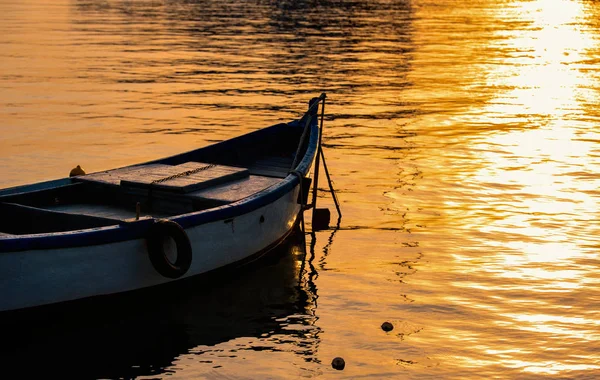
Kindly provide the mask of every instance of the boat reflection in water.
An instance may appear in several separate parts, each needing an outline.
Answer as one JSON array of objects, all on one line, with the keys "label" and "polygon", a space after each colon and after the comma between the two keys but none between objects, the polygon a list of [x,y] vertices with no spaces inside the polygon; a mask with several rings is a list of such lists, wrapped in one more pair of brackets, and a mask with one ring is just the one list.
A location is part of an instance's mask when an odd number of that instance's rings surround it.
[{"label": "boat reflection in water", "polygon": [[[311,275],[305,269],[306,246],[303,233],[296,229],[283,243],[260,260],[240,268],[187,281],[176,287],[139,292],[132,296],[104,301],[100,308],[97,301],[70,307],[68,311],[57,308],[24,322],[6,324],[1,355],[4,364],[0,369],[0,376],[16,372],[22,377],[35,373],[82,378],[126,378],[170,372],[169,368],[180,356],[191,352],[197,346],[212,346],[242,337],[267,339],[275,334],[291,341],[302,340],[301,348],[292,351],[299,355],[313,356],[311,346],[316,347],[318,328],[313,326],[316,295]],[[290,324],[288,317],[293,318],[294,329]]]}]

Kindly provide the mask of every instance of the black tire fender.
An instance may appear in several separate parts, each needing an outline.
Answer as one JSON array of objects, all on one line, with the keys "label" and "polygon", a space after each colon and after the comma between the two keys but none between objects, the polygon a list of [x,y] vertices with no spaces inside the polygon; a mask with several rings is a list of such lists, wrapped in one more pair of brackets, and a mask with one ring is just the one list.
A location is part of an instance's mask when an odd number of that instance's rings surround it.
[{"label": "black tire fender", "polygon": [[[159,219],[152,225],[146,238],[148,254],[151,262],[156,271],[164,277],[175,279],[181,277],[189,270],[192,260],[192,249],[190,241],[184,229],[177,223],[173,221],[164,219]],[[170,261],[164,249],[164,241],[169,238],[173,239],[175,243],[177,251],[177,256],[175,262]]]}]

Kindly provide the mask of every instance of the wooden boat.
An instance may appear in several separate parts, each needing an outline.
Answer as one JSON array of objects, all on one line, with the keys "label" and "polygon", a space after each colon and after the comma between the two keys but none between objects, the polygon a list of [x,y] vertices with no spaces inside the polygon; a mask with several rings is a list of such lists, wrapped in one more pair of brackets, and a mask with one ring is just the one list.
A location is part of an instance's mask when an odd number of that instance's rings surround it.
[{"label": "wooden boat", "polygon": [[151,162],[100,172],[0,190],[0,313],[107,295],[117,294],[169,283],[252,260],[269,251],[285,238],[300,219],[310,185],[309,171],[320,149],[319,107],[323,107],[325,94],[311,100],[308,112],[298,120],[275,125],[206,147]]}]

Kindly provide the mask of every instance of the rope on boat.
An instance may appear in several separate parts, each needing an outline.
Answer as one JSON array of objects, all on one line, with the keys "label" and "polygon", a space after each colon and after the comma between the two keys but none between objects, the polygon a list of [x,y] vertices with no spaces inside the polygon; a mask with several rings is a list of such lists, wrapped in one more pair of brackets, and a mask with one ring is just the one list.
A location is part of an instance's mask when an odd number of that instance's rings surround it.
[{"label": "rope on boat", "polygon": [[207,170],[216,166],[215,164],[211,164],[194,169],[189,170],[179,173],[166,177],[151,181],[149,186],[148,193],[148,200],[147,202],[149,207],[152,207],[153,199],[153,189],[155,184],[159,184],[171,180],[182,177],[191,175],[202,171]]},{"label": "rope on boat", "polygon": [[[318,104],[322,101],[324,106],[326,95],[327,94],[323,93],[318,97],[314,98],[308,109],[303,116],[307,118],[306,121],[303,132],[298,145],[294,158],[291,168],[291,170],[295,170],[300,153],[301,148],[308,133],[309,127],[312,120],[312,112],[315,107],[318,107]],[[323,122],[321,119],[321,129]]]},{"label": "rope on boat", "polygon": [[[312,114],[313,110],[318,104],[322,102],[319,131],[319,137],[317,147],[317,155],[315,161],[314,180],[312,198],[312,203],[306,206],[302,205],[302,211],[313,207],[313,226],[320,224],[324,224],[328,225],[329,221],[329,212],[327,209],[321,210],[316,210],[317,199],[318,181],[321,158],[328,182],[329,187],[338,215],[338,223],[342,216],[340,205],[333,186],[333,182],[326,164],[324,153],[322,146],[322,140],[324,120],[324,112],[325,108],[326,94],[322,93],[319,97],[314,99],[305,114],[306,122],[294,159],[290,173],[298,176],[300,184],[300,190],[302,195],[302,174],[295,170],[301,148],[306,138],[312,119]],[[321,217],[325,215],[326,221],[321,223],[316,223],[316,216],[318,213]],[[316,211],[324,211],[324,214]],[[305,221],[302,218],[302,223]]]},{"label": "rope on boat", "polygon": [[161,183],[178,178],[194,174],[214,167],[217,165],[213,164],[210,164],[205,166],[198,168],[186,171],[179,173],[163,178],[151,181],[151,185]]},{"label": "rope on boat", "polygon": [[309,127],[312,117],[311,115],[308,115],[306,123],[295,154],[293,162],[291,167],[292,171],[296,167],[300,153],[301,148],[306,137],[308,133]]},{"label": "rope on boat", "polygon": [[[294,175],[298,178],[299,182],[299,194],[301,199],[303,199],[303,175],[299,170],[295,170],[290,172],[290,174]],[[303,239],[304,237],[305,230],[304,217],[304,212],[306,209],[306,207],[303,202],[300,202],[300,218],[301,228],[303,235]]]}]

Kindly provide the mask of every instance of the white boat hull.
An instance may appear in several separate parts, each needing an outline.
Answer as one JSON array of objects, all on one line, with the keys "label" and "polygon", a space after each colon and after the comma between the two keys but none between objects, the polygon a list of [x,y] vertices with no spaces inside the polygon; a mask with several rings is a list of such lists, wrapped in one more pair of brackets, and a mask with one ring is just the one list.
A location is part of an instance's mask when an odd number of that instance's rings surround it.
[{"label": "white boat hull", "polygon": [[139,239],[96,245],[66,248],[3,252],[0,257],[0,312],[71,301],[95,296],[116,294],[141,289],[206,273],[245,260],[281,241],[293,227],[300,212],[300,206],[297,201],[299,190],[297,186],[277,200],[244,214],[191,227],[184,229],[190,240],[193,256],[191,266],[184,276],[176,280],[167,278],[158,273],[149,260],[146,239]]}]

